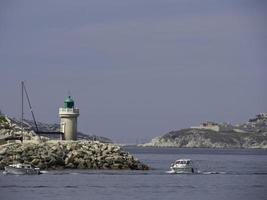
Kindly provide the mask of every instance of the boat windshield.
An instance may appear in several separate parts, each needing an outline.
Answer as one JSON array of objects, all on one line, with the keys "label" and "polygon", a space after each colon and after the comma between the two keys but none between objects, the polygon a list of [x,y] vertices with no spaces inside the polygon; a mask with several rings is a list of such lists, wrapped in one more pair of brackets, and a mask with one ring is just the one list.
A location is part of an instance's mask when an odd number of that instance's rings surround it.
[{"label": "boat windshield", "polygon": [[175,162],[177,163],[175,164],[190,164],[191,163],[190,160],[180,160]]}]

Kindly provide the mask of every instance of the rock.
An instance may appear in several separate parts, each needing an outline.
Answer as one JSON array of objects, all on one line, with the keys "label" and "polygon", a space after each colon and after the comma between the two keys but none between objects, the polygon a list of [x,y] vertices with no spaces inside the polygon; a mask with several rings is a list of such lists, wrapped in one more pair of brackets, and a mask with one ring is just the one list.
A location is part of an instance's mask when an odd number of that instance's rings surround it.
[{"label": "rock", "polygon": [[0,155],[5,155],[7,152],[7,148],[4,148],[0,149]]},{"label": "rock", "polygon": [[32,160],[31,163],[33,166],[39,165],[37,164],[41,161],[40,160],[36,158]]},{"label": "rock", "polygon": [[33,142],[33,143],[28,142],[26,143],[13,143],[2,145],[0,145],[0,169],[2,169],[7,165],[13,162],[21,162],[30,163],[35,166],[44,169],[72,168],[85,169],[148,169],[148,167],[137,160],[131,155],[127,152],[124,152],[121,148],[116,145],[89,141],[81,140],[79,141],[64,141],[56,142],[50,141],[38,143]]},{"label": "rock", "polygon": [[123,169],[123,168],[122,164],[118,163],[114,163],[111,167],[111,169],[115,170],[122,169]]},{"label": "rock", "polygon": [[72,154],[68,155],[65,159],[65,165],[70,164],[68,163],[73,163],[75,156]]},{"label": "rock", "polygon": [[64,167],[66,168],[70,168],[72,169],[77,168],[73,165],[75,164],[69,163]]}]

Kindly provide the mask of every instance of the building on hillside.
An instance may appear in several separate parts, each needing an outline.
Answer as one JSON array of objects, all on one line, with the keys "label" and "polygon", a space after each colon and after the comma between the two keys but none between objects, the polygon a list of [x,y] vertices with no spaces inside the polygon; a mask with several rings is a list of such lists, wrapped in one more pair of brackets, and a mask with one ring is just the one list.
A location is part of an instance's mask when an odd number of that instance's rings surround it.
[{"label": "building on hillside", "polygon": [[218,124],[214,122],[208,121],[203,123],[202,122],[199,126],[195,126],[189,127],[193,129],[198,129],[211,130],[217,132],[219,132],[220,128]]}]

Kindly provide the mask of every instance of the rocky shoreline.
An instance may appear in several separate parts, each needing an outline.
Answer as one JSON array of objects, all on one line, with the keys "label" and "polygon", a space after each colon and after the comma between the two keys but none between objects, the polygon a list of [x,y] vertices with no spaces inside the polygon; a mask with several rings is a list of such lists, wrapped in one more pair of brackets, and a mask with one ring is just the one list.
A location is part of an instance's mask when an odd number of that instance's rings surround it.
[{"label": "rocky shoreline", "polygon": [[120,169],[143,170],[147,170],[150,168],[138,160],[119,146],[112,144],[108,144],[95,141],[82,140],[74,141],[56,141],[51,140],[44,142],[30,141],[22,143],[13,143],[2,145],[0,145],[0,169],[3,170],[5,166],[14,163],[29,163],[41,169],[107,169],[116,170]]},{"label": "rocky shoreline", "polygon": [[166,147],[189,148],[256,148],[267,149],[267,113],[259,113],[255,118],[249,119],[249,121],[243,124],[234,125],[227,123],[223,123],[207,122],[203,123],[199,126],[196,126],[184,129],[176,130],[154,138],[148,143],[139,145],[145,147],[149,146],[156,147]]},{"label": "rocky shoreline", "polygon": [[148,143],[139,146],[146,147],[166,147],[187,148],[212,148],[225,149],[252,148],[267,149],[267,136],[259,135],[255,134],[239,133],[230,133],[220,132],[220,133],[204,130],[182,129],[183,130],[175,131],[171,132],[162,136],[157,137],[153,139]]}]

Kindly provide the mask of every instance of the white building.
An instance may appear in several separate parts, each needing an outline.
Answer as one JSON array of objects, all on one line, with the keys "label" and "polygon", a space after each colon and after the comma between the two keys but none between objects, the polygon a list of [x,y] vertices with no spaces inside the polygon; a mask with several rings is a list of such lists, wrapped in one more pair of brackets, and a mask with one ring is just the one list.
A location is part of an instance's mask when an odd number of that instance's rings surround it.
[{"label": "white building", "polygon": [[198,129],[211,130],[217,132],[219,132],[220,128],[218,124],[213,122],[208,121],[203,123],[202,122],[199,126],[195,126],[189,127],[193,129]]}]

